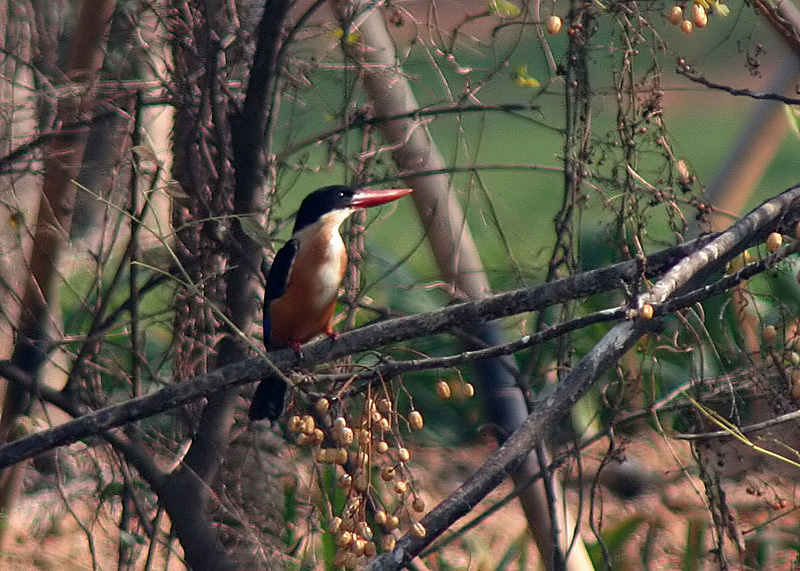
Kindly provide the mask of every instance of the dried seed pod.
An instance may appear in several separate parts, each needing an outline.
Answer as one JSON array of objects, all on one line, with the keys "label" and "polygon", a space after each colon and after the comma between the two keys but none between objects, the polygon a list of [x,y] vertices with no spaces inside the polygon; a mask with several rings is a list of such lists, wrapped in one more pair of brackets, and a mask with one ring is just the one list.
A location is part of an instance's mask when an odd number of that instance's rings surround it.
[{"label": "dried seed pod", "polygon": [[381,540],[381,547],[382,551],[387,552],[393,550],[396,544],[396,539],[391,535],[385,535]]},{"label": "dried seed pod", "polygon": [[367,540],[372,539],[373,535],[373,531],[366,522],[360,521],[356,526],[356,533],[363,538]]},{"label": "dried seed pod", "polygon": [[412,508],[417,512],[423,512],[425,509],[425,503],[424,501],[421,497],[417,496],[413,499],[412,504]]},{"label": "dried seed pod", "polygon": [[364,556],[369,558],[374,557],[377,551],[376,544],[372,541],[368,541],[364,547],[364,553],[363,551]]},{"label": "dried seed pod", "polygon": [[393,480],[396,474],[396,469],[392,466],[384,466],[381,470],[380,476],[382,480],[387,482]]},{"label": "dried seed pod", "polygon": [[352,570],[357,568],[357,561],[358,557],[353,551],[349,551],[345,554],[344,561],[344,568],[348,570]]},{"label": "dried seed pod", "polygon": [[409,425],[412,431],[418,431],[422,429],[424,425],[424,421],[422,416],[420,412],[416,410],[412,410],[409,414],[408,419]]},{"label": "dried seed pod", "polygon": [[288,420],[287,425],[289,432],[294,433],[298,433],[302,432],[302,420],[300,416],[296,415],[292,415]]},{"label": "dried seed pod", "polygon": [[346,547],[352,542],[353,538],[353,534],[349,531],[344,530],[336,535],[336,542],[338,546],[342,547]]},{"label": "dried seed pod", "polygon": [[371,439],[371,434],[369,430],[362,428],[357,430],[357,437],[358,443],[362,446],[368,446]]},{"label": "dried seed pod", "polygon": [[355,554],[357,558],[364,554],[364,551],[367,541],[357,537],[351,546],[351,552]]},{"label": "dried seed pod", "polygon": [[411,533],[414,537],[418,538],[422,538],[426,536],[427,531],[422,523],[416,522],[411,529]]},{"label": "dried seed pod", "polygon": [[386,398],[382,398],[377,401],[377,409],[383,414],[387,414],[391,413],[392,409],[392,405],[390,400]]},{"label": "dried seed pod", "polygon": [[351,515],[348,517],[343,519],[341,530],[347,531],[352,533],[354,531],[355,525],[354,521]]},{"label": "dried seed pod", "polygon": [[334,432],[334,439],[339,443],[345,446],[348,446],[353,443],[354,437],[353,430],[349,427],[346,426]]},{"label": "dried seed pod", "polygon": [[340,530],[343,522],[342,518],[338,516],[336,516],[331,519],[330,526],[330,531],[335,534],[336,533]]},{"label": "dried seed pod", "polygon": [[356,476],[353,482],[353,486],[360,494],[366,491],[368,487],[368,480],[365,474],[360,474]]},{"label": "dried seed pod", "polygon": [[310,415],[305,415],[302,420],[302,432],[307,435],[311,436],[316,428],[314,418]]}]

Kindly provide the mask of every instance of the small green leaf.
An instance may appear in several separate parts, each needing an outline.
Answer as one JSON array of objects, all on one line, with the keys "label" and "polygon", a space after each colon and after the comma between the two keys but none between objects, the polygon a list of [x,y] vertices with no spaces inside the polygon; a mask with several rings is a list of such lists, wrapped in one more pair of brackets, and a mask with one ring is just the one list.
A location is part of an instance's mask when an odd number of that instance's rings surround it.
[{"label": "small green leaf", "polygon": [[513,80],[518,84],[524,87],[536,88],[540,87],[540,83],[533,77],[529,75],[528,70],[527,64],[520,64],[517,68],[516,72],[512,76]]},{"label": "small green leaf", "polygon": [[515,4],[508,0],[490,0],[489,5],[489,10],[496,15],[502,18],[514,18],[519,16],[521,12],[520,8]]}]

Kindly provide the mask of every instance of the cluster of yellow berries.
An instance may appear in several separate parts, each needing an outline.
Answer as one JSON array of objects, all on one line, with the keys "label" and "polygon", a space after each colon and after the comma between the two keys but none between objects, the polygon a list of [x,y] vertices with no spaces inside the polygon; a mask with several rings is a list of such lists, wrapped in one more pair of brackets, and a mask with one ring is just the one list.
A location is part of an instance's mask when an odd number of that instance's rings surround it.
[{"label": "cluster of yellow berries", "polygon": [[[313,458],[317,463],[330,466],[337,472],[336,485],[345,495],[343,508],[331,518],[328,528],[334,539],[336,547],[333,563],[336,568],[353,569],[361,565],[361,558],[371,558],[379,551],[392,551],[396,545],[396,534],[404,530],[419,538],[427,536],[427,530],[419,520],[426,507],[425,502],[413,485],[409,468],[411,453],[403,444],[400,430],[421,431],[425,423],[421,412],[413,408],[405,415],[401,414],[389,390],[379,396],[366,396],[359,413],[351,415],[337,411],[328,398],[317,398],[310,414],[290,416],[286,427],[298,445],[312,447]],[[473,385],[460,378],[451,381],[439,379],[434,390],[442,400],[453,397],[470,398],[476,393]]]},{"label": "cluster of yellow berries", "polygon": [[672,6],[669,11],[668,16],[669,21],[674,25],[679,25],[682,31],[688,34],[692,32],[694,27],[701,28],[705,28],[708,24],[710,14],[715,12],[725,17],[729,12],[728,7],[718,0],[694,0],[690,8],[685,7],[677,4]]},{"label": "cluster of yellow berries", "polygon": [[[359,419],[349,419],[342,416],[330,417],[331,403],[325,398],[318,399],[314,406],[316,415],[292,416],[286,425],[298,444],[314,446],[314,458],[318,463],[343,467],[336,481],[336,486],[347,493],[343,510],[330,521],[329,531],[333,534],[336,547],[333,564],[338,568],[353,569],[358,566],[360,557],[374,557],[378,550],[389,551],[395,547],[395,531],[405,525],[414,536],[423,537],[428,533],[417,519],[425,509],[425,502],[414,489],[408,468],[411,454],[398,437],[398,428],[402,419],[389,398],[371,398],[367,397]],[[422,430],[424,424],[423,415],[417,410],[411,410],[405,417],[405,422],[412,431]],[[373,525],[380,528],[381,534],[373,533]],[[385,492],[391,499],[385,501],[380,492]],[[376,534],[381,536],[380,542],[376,540]],[[374,473],[381,479],[373,478]],[[384,490],[379,490],[380,482]]]}]

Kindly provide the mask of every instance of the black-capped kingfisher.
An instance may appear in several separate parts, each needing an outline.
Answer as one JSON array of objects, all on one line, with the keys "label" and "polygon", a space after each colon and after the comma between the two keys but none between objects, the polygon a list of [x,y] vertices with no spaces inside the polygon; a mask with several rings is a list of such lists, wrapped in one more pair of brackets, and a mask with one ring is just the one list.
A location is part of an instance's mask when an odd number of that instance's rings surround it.
[{"label": "black-capped kingfisher", "polygon": [[[277,252],[267,277],[264,300],[264,342],[268,351],[290,347],[299,352],[300,346],[321,334],[334,335],[333,318],[339,290],[345,274],[348,260],[345,245],[339,233],[339,226],[357,209],[375,206],[396,200],[412,192],[410,189],[368,190],[342,186],[327,186],[311,193],[302,202],[297,215],[291,239]],[[276,420],[283,411],[287,383],[277,376],[269,376],[260,382],[252,401],[248,416],[253,420],[263,419]]]}]

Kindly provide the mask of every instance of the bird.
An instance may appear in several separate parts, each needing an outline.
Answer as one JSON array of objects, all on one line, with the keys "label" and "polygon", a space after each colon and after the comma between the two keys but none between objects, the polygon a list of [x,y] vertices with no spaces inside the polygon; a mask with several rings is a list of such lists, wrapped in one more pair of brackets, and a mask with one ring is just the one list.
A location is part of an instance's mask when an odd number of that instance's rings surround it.
[{"label": "bird", "polygon": [[[345,245],[339,233],[340,226],[355,210],[384,204],[398,199],[412,192],[410,188],[374,190],[340,185],[333,185],[318,189],[306,196],[298,210],[291,238],[277,253],[267,275],[264,297],[263,321],[265,346],[268,352],[288,348],[300,353],[301,345],[322,334],[334,337],[333,318],[339,290],[345,274],[348,260]],[[248,416],[253,421],[265,419],[276,421],[283,412],[287,386],[285,380],[276,375],[269,375],[259,383],[251,403]]]}]

